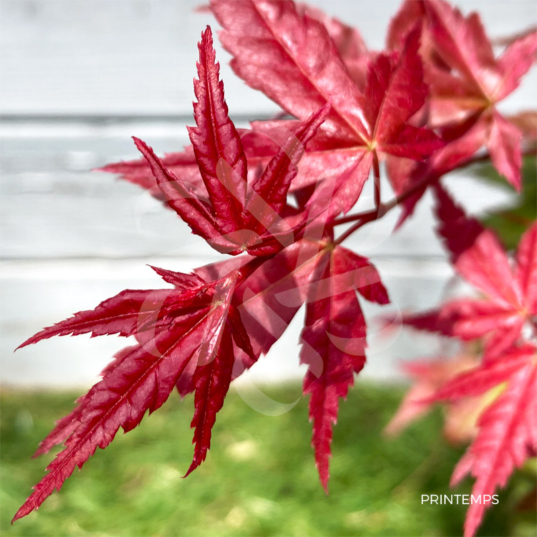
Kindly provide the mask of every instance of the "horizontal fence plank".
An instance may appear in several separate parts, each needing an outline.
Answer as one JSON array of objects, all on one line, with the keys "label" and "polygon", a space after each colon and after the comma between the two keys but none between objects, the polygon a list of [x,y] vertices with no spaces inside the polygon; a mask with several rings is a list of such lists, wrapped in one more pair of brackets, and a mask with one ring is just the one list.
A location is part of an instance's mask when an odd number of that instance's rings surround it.
[{"label": "horizontal fence plank", "polygon": [[[202,0],[2,0],[0,22],[0,114],[32,115],[47,114],[66,115],[191,115],[192,81],[195,73],[196,45],[202,29],[209,23],[216,28],[217,24],[211,15],[194,11],[195,7],[207,3]],[[382,48],[388,23],[400,2],[396,0],[371,1],[367,0],[316,0],[311,3],[359,28],[372,50]],[[465,10],[479,9],[492,36],[510,34],[537,23],[537,13],[534,0],[466,0],[458,2]],[[229,56],[217,45],[231,113],[261,115],[275,113],[279,108],[261,94],[248,88],[231,71],[228,65]],[[506,107],[513,109],[532,107],[537,89],[537,76],[532,74],[529,82]]]}]

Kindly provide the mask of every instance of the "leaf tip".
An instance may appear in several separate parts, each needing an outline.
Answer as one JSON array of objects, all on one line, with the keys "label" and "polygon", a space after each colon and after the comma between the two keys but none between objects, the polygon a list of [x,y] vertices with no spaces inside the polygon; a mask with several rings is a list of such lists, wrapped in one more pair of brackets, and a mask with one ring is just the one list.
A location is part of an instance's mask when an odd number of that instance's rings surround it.
[{"label": "leaf tip", "polygon": [[37,341],[34,341],[35,335],[25,340],[25,341],[15,348],[13,352],[15,352],[23,348],[35,343]]},{"label": "leaf tip", "polygon": [[19,509],[14,516],[11,521],[11,525],[12,525],[18,520],[28,515],[32,510],[33,509],[28,509],[25,502]]},{"label": "leaf tip", "polygon": [[198,45],[201,55],[199,60],[203,62],[203,54],[209,52],[214,52],[213,40],[213,36],[211,26],[208,24],[201,34],[201,40]]},{"label": "leaf tip", "polygon": [[194,460],[193,460],[190,466],[184,476],[182,476],[182,480],[186,478],[198,467],[200,463],[198,461]]},{"label": "leaf tip", "polygon": [[141,147],[145,147],[146,145],[141,139],[135,136],[132,136],[132,138],[137,148],[141,150]]}]

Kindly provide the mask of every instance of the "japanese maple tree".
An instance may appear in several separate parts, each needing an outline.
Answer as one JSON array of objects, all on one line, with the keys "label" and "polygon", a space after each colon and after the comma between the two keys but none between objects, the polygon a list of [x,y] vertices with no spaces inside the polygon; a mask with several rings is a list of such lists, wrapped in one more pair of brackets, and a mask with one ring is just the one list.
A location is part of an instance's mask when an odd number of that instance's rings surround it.
[{"label": "japanese maple tree", "polygon": [[[451,299],[433,311],[405,314],[401,321],[409,327],[479,344],[479,355],[462,354],[457,361],[422,360],[406,367],[417,381],[388,429],[393,434],[437,402],[450,404],[450,436],[473,441],[453,474],[453,485],[469,473],[475,478],[474,495],[492,495],[537,448],[537,226],[529,221],[513,259],[493,232],[465,213],[442,183],[448,172],[488,159],[513,187],[520,190],[522,156],[535,153],[535,111],[505,117],[497,107],[516,88],[537,57],[537,31],[525,32],[509,40],[498,57],[477,13],[466,16],[443,0],[406,0],[391,22],[384,51],[369,50],[357,30],[313,8],[287,0],[210,0],[210,9],[222,27],[219,35],[235,73],[251,87],[261,91],[280,106],[284,115],[268,121],[253,121],[248,129],[237,129],[230,118],[209,27],[202,32],[194,91],[194,127],[188,127],[191,146],[160,158],[146,142],[133,138],[143,159],[107,165],[104,169],[144,188],[175,212],[198,236],[227,258],[187,274],[151,267],[172,288],[125,291],[40,332],[23,343],[21,347],[55,336],[115,334],[135,340],[102,371],[102,378],[40,444],[36,456],[58,445],[64,446],[48,467],[49,471],[14,517],[15,521],[34,510],[99,448],[106,448],[121,427],[127,433],[165,402],[175,388],[182,397],[194,392],[194,455],[185,477],[203,462],[211,445],[211,431],[232,381],[268,352],[304,304],[306,311],[299,358],[308,368],[304,382],[313,429],[312,446],[322,486],[328,491],[332,436],[340,399],[345,397],[367,360],[367,328],[361,301],[389,304],[389,296],[372,262],[341,244],[357,230],[400,206],[399,226],[410,216],[423,193],[430,188],[436,197],[437,230],[456,272],[478,291],[477,297]],[[374,182],[374,207],[365,213],[351,213],[370,174]],[[470,505],[464,535],[473,536],[489,503]],[[380,191],[382,163],[396,196],[387,202]],[[464,416],[470,414],[474,419],[460,432]]]}]

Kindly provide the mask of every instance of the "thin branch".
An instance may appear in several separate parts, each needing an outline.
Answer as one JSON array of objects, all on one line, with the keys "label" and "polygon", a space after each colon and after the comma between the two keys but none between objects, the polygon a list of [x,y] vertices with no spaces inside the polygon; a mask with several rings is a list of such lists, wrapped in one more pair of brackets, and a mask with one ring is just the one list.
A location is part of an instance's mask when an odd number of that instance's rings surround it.
[{"label": "thin branch", "polygon": [[427,176],[400,195],[395,197],[390,201],[386,203],[381,203],[377,209],[338,219],[334,221],[334,225],[338,225],[357,221],[358,225],[351,228],[342,236],[349,237],[349,232],[352,228],[353,232],[364,224],[381,218],[388,212],[398,205],[405,201],[420,190],[429,185],[431,185],[438,180],[438,177],[431,177]]},{"label": "thin branch", "polygon": [[373,153],[373,160],[374,182],[374,199],[375,207],[377,211],[380,209],[382,201],[381,200],[381,188],[380,169],[378,156],[376,150]]},{"label": "thin branch", "polygon": [[[363,222],[353,230],[356,230],[364,224],[381,218],[388,212],[395,207],[405,201],[424,187],[434,184],[439,178],[434,176],[430,177],[426,176],[406,191],[400,195],[395,197],[390,201],[386,203],[378,203],[375,201],[376,208],[368,211],[335,219],[332,226],[335,226],[355,222]],[[490,153],[472,158],[460,165],[457,169],[464,168],[479,163],[488,161],[490,158]],[[537,155],[537,148],[533,148],[522,153],[522,157],[533,156]],[[375,214],[378,218],[372,218]],[[346,231],[345,236],[349,236]]]},{"label": "thin branch", "polygon": [[365,224],[371,221],[377,220],[376,219],[376,218],[372,216],[371,218],[361,220],[356,223],[341,235],[338,239],[334,241],[335,245],[338,245],[345,241],[345,240],[357,230]]},{"label": "thin branch", "polygon": [[378,209],[375,209],[368,211],[351,215],[334,220],[333,224],[334,226],[354,222],[361,219],[368,218],[372,215],[377,215],[381,216],[382,206]]}]

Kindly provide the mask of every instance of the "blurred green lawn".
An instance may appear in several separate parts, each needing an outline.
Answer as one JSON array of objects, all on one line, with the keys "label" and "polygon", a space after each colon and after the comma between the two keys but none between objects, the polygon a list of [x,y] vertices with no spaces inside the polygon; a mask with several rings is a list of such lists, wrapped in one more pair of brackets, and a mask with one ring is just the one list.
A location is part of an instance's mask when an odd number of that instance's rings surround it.
[{"label": "blurred green lawn", "polygon": [[[71,409],[75,394],[4,391],[1,397],[1,532],[7,536],[193,536],[460,536],[466,506],[420,505],[420,494],[449,494],[449,476],[463,449],[447,445],[441,435],[441,417],[439,411],[417,424],[396,440],[383,439],[382,430],[399,403],[402,390],[359,383],[342,406],[334,437],[330,494],[326,496],[318,481],[310,443],[311,427],[307,418],[307,400],[303,397],[292,410],[278,417],[264,416],[248,406],[232,389],[214,428],[212,448],[205,463],[187,479],[181,479],[192,457],[190,422],[193,408],[192,397],[181,402],[175,395],[159,410],[128,435],[120,434],[105,451],[98,450],[94,457],[36,512],[10,527],[10,519],[42,475],[49,456],[30,460],[36,446],[57,420]],[[508,490],[500,496],[500,504],[489,512],[479,536],[536,535],[536,523],[514,524],[513,493]],[[290,403],[300,397],[300,386],[292,385],[276,390],[264,390],[279,402]],[[454,493],[468,493],[471,485],[467,482]]]}]

